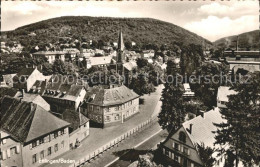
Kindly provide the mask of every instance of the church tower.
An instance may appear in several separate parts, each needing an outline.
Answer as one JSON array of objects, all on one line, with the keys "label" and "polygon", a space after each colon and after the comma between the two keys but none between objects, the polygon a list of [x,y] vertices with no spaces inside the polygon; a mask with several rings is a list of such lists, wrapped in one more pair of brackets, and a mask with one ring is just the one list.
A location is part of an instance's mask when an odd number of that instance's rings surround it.
[{"label": "church tower", "polygon": [[120,29],[118,40],[117,56],[116,65],[116,69],[117,73],[122,74],[124,73],[123,64],[125,63],[125,59],[124,50],[125,48],[123,40],[123,35],[121,30]]}]

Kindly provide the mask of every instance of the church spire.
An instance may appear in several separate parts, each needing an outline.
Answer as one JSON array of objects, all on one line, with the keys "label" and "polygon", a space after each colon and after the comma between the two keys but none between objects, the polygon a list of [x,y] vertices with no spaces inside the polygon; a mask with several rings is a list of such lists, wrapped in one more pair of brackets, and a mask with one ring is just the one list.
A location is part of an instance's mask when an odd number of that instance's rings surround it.
[{"label": "church spire", "polygon": [[123,51],[125,47],[124,45],[123,38],[122,30],[120,30],[118,40],[118,50]]}]

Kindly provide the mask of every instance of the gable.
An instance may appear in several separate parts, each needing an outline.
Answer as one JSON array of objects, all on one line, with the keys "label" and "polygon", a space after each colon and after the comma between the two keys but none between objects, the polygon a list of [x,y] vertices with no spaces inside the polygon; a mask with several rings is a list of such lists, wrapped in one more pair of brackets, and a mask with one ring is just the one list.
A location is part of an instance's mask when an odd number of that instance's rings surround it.
[{"label": "gable", "polygon": [[[178,129],[176,133],[175,133],[170,137],[168,139],[163,145],[168,148],[174,152],[181,154],[191,160],[197,163],[202,165],[204,163],[201,160],[197,151],[194,144],[193,143],[190,138],[183,126],[182,127]],[[184,155],[182,151],[179,151],[174,148],[174,143],[176,143],[181,146],[180,147],[180,149],[182,149],[181,147],[184,147],[188,149],[190,153],[189,155]],[[186,137],[186,141],[184,144],[181,140],[180,142],[179,135],[181,131]]]}]

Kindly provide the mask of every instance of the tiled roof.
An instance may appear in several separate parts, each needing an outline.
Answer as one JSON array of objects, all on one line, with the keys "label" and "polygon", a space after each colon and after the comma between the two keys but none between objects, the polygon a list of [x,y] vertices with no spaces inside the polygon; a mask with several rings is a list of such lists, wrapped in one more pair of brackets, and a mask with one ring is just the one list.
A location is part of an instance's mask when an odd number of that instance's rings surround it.
[{"label": "tiled roof", "polygon": [[6,95],[13,97],[18,93],[18,90],[14,88],[4,87],[0,87],[0,97],[2,97]]},{"label": "tiled roof", "polygon": [[238,93],[233,90],[230,90],[230,87],[225,86],[221,86],[218,88],[217,99],[217,100],[221,101],[228,102],[228,96],[231,95]]},{"label": "tiled roof", "polygon": [[17,73],[17,75],[18,77],[24,75],[31,75],[32,73],[35,69],[33,68],[23,68],[22,70]]},{"label": "tiled roof", "polygon": [[62,120],[58,118],[49,112],[45,110],[41,107],[35,104],[26,102],[13,98],[5,96],[5,97],[1,99],[0,114],[1,112],[1,130],[9,134],[13,137],[19,141],[24,142],[28,142],[34,139],[69,125],[69,123]]},{"label": "tiled roof", "polygon": [[[215,108],[215,109],[205,112],[203,118],[201,115],[194,118],[184,123],[183,122],[183,126],[190,138],[193,143],[199,143],[197,144],[204,143],[206,147],[207,146],[208,146],[212,148],[214,147],[215,138],[215,134],[212,132],[217,130],[217,127],[212,123],[220,123],[225,122],[225,119],[223,119],[221,113],[219,112],[219,108]],[[190,124],[192,124],[192,130],[190,134],[188,131],[186,130],[190,128]]]},{"label": "tiled roof", "polygon": [[103,88],[105,87],[100,86],[92,88],[88,91],[86,101],[90,104],[101,106],[108,106],[112,105],[121,104],[139,97],[139,95],[125,86],[123,85],[120,86],[108,89]]},{"label": "tiled roof", "polygon": [[70,123],[70,129],[71,127],[73,131],[77,129],[79,126],[84,124],[90,120],[82,114],[74,110],[66,109],[67,110],[63,110],[63,112],[58,114],[57,116],[65,121]]},{"label": "tiled roof", "polygon": [[[66,76],[56,75],[58,76],[53,76],[47,84],[47,85],[43,94],[44,97],[50,97],[64,99],[72,100],[76,100],[76,99],[81,91],[85,86],[83,83],[83,81],[78,80],[76,77],[72,78]],[[78,84],[80,85],[77,85]],[[51,93],[52,92],[54,93]]]}]

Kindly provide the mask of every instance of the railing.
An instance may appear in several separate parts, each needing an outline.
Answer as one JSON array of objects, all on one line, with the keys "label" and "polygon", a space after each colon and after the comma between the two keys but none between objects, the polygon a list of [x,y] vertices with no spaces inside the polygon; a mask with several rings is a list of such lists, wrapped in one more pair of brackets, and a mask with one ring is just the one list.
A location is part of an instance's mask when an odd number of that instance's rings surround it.
[{"label": "railing", "polygon": [[153,120],[157,119],[157,117],[152,117],[154,118],[150,118],[146,121],[140,124],[134,128],[128,131],[122,135],[121,135],[114,139],[102,146],[97,149],[91,153],[82,157],[81,159],[77,161],[73,164],[72,164],[68,167],[76,167],[84,164],[89,162],[93,159],[94,159],[109,149],[115,146],[118,146],[119,143],[126,139],[130,136],[141,130],[141,129],[150,124]]}]

